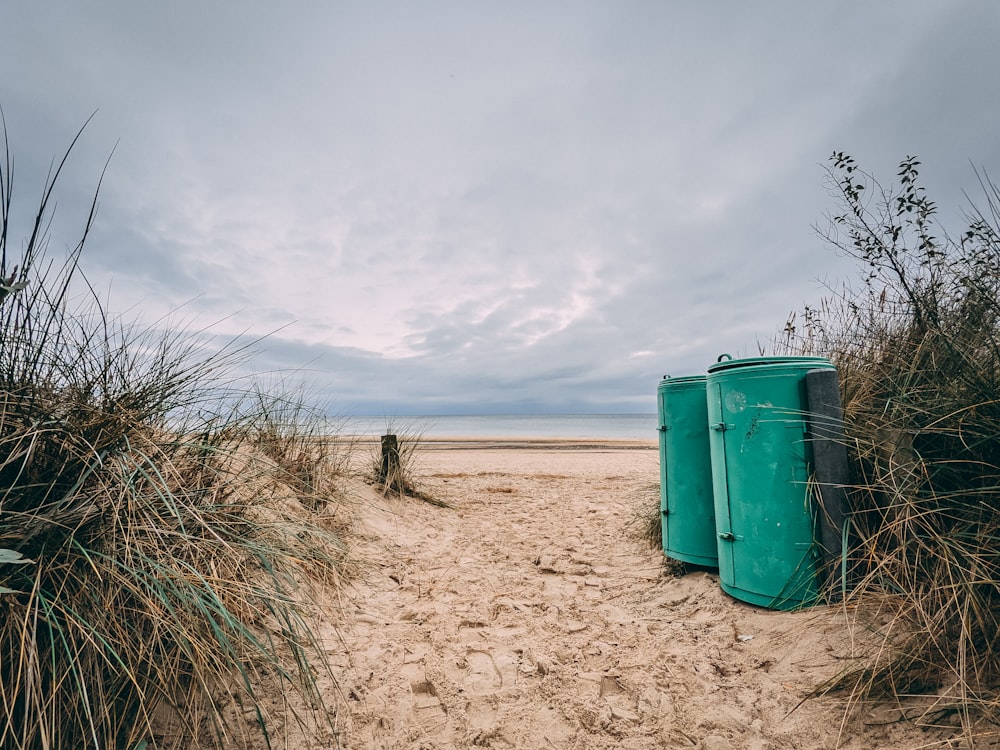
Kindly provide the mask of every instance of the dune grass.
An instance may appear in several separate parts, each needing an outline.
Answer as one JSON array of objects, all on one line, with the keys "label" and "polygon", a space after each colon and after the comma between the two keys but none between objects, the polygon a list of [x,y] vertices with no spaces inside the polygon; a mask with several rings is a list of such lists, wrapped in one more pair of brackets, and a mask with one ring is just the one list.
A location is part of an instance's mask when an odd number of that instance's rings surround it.
[{"label": "dune grass", "polygon": [[840,373],[848,447],[852,464],[848,585],[844,606],[856,614],[872,650],[822,690],[846,690],[853,706],[886,699],[922,705],[916,713],[922,722],[960,722],[968,738],[1000,719],[1000,334],[1000,191],[982,178],[985,209],[970,207],[964,231],[951,237],[937,221],[937,209],[918,182],[919,161],[910,157],[900,163],[896,187],[884,187],[843,152],[831,156],[829,177],[839,207],[823,233],[831,245],[859,261],[860,283],[835,290],[818,306],[788,320],[778,351],[830,356]]},{"label": "dune grass", "polygon": [[242,746],[253,740],[269,745],[292,725],[326,728],[327,746],[335,745],[333,714],[319,684],[330,676],[303,582],[335,583],[345,556],[331,513],[340,459],[324,447],[322,418],[299,401],[267,394],[235,375],[250,352],[240,349],[208,350],[196,334],[175,330],[157,331],[130,324],[110,314],[89,287],[78,263],[95,216],[96,193],[78,243],[63,261],[46,257],[46,232],[55,184],[77,139],[49,175],[30,231],[15,259],[11,245],[12,165],[4,124],[4,158],[0,168],[0,524],[0,749],[122,748]]}]

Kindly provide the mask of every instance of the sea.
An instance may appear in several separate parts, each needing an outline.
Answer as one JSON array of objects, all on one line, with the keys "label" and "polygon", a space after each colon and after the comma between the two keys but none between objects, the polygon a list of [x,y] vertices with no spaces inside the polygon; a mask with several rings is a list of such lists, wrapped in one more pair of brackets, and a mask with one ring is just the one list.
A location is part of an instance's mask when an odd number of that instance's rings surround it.
[{"label": "sea", "polygon": [[373,435],[390,434],[417,435],[429,438],[442,437],[480,437],[535,438],[543,437],[617,439],[656,439],[658,435],[658,418],[656,414],[607,414],[519,415],[506,414],[502,415],[457,415],[376,417],[368,416],[341,417],[335,421],[343,434]]}]

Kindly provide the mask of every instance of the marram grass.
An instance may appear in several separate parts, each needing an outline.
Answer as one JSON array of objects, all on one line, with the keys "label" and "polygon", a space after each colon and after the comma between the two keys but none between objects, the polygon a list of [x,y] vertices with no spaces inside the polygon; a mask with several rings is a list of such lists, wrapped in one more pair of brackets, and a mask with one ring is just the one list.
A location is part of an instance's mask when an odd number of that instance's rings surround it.
[{"label": "marram grass", "polygon": [[11,200],[11,159],[7,151],[0,172],[3,223],[0,239],[0,439],[0,750],[239,746],[263,739],[268,746],[297,721],[334,745],[333,714],[319,683],[330,676],[303,585],[336,582],[344,549],[330,523],[339,461],[317,439],[319,418],[294,399],[285,401],[245,386],[233,375],[246,351],[205,352],[193,334],[142,330],[106,313],[76,267],[83,240],[62,264],[44,259],[48,203],[65,157],[47,182],[31,233],[15,263],[8,250]]}]

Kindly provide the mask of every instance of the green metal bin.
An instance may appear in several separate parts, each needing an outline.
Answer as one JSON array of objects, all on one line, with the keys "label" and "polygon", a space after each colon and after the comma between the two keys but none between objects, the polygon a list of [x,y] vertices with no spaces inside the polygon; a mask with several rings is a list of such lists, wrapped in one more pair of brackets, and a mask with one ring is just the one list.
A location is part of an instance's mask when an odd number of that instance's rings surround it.
[{"label": "green metal bin", "polygon": [[666,555],[679,561],[716,568],[718,561],[706,396],[706,375],[675,378],[664,377],[658,387],[658,399],[660,463],[660,506],[662,522],[662,546]]},{"label": "green metal bin", "polygon": [[808,483],[813,459],[808,433],[806,372],[835,368],[827,359],[816,357],[768,357],[720,361],[708,368],[706,389],[721,588],[739,600],[778,609],[791,609],[815,603],[820,591],[817,570],[819,552],[815,539],[816,517]]}]

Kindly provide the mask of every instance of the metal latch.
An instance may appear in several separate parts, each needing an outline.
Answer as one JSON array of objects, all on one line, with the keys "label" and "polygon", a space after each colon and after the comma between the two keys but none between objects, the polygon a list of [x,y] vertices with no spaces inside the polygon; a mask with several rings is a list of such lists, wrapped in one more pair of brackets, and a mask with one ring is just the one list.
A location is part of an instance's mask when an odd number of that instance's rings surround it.
[{"label": "metal latch", "polygon": [[722,422],[717,423],[710,424],[710,429],[722,432],[735,427],[736,425]]},{"label": "metal latch", "polygon": [[718,538],[727,541],[731,541],[735,540],[734,534],[730,532],[718,532]]}]

